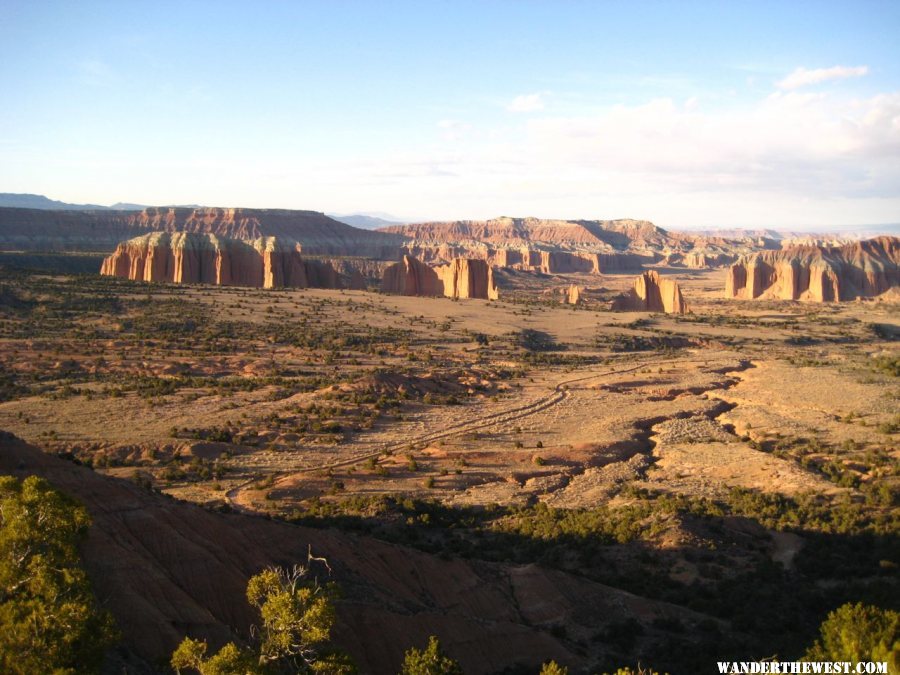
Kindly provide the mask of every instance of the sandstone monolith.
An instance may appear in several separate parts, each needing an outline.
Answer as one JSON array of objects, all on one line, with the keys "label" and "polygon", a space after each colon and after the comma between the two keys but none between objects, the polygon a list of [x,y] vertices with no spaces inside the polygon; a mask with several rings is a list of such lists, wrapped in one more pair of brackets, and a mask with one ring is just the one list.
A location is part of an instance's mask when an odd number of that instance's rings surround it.
[{"label": "sandstone monolith", "polygon": [[679,285],[673,280],[663,278],[654,270],[650,270],[636,277],[633,288],[627,293],[617,298],[613,302],[612,309],[619,311],[644,311],[683,314],[688,311],[687,305],[683,298]]}]

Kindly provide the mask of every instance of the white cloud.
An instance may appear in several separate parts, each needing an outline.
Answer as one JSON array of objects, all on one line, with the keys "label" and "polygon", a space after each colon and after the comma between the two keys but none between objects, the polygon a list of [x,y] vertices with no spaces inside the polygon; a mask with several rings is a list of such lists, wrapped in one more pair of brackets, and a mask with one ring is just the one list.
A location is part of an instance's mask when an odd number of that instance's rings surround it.
[{"label": "white cloud", "polygon": [[526,94],[520,95],[514,98],[507,107],[507,110],[511,112],[532,112],[545,108],[541,93],[535,93],[533,94]]},{"label": "white cloud", "polygon": [[779,92],[746,109],[701,113],[678,106],[670,99],[657,99],[640,106],[618,106],[599,116],[531,120],[528,124],[529,139],[525,144],[535,162],[643,177],[645,184],[691,191],[727,186],[802,193],[812,196],[873,192],[897,196],[900,177],[900,94],[883,95],[855,102],[821,95]]},{"label": "white cloud", "polygon": [[[861,100],[818,92],[777,92],[740,107],[687,106],[684,101],[660,98],[637,105],[620,105],[589,115],[543,117],[485,129],[450,146],[418,147],[366,162],[339,162],[327,169],[317,167],[309,180],[321,182],[325,176],[333,177],[336,205],[348,193],[375,209],[403,208],[434,218],[483,218],[503,214],[577,218],[637,217],[650,219],[663,226],[703,225],[782,226],[896,222],[900,202],[900,91]],[[444,120],[437,126],[448,133],[457,125],[453,120]],[[326,197],[330,187],[317,192],[318,199]]]},{"label": "white cloud", "polygon": [[[375,199],[393,199],[410,209],[440,217],[488,217],[503,213],[555,217],[640,217],[658,221],[662,225],[758,225],[837,224],[896,221],[900,201],[900,91],[863,99],[851,99],[833,94],[801,92],[777,92],[740,108],[695,107],[665,97],[637,105],[619,105],[593,115],[544,117],[516,125],[481,131],[478,142],[467,140],[455,145],[452,153],[413,152],[402,161],[392,157],[391,170],[381,170]],[[362,166],[350,180],[374,179],[376,172]]]},{"label": "white cloud", "polygon": [[437,126],[441,131],[442,138],[446,141],[458,141],[464,139],[473,127],[469,124],[458,120],[450,119],[445,119],[438,122]]},{"label": "white cloud", "polygon": [[786,77],[777,83],[778,88],[789,90],[820,83],[832,80],[866,76],[869,71],[867,66],[850,67],[846,66],[835,66],[830,68],[808,69],[801,67],[796,69]]}]

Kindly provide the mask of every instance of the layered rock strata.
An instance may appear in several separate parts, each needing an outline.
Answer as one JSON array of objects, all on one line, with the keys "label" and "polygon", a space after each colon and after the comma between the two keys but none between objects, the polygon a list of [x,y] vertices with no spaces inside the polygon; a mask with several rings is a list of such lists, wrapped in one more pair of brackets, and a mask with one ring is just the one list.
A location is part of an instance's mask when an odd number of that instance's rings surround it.
[{"label": "layered rock strata", "polygon": [[0,207],[0,249],[17,250],[52,250],[111,251],[123,240],[154,232],[210,234],[225,238],[252,241],[266,236],[298,242],[305,255],[363,256],[397,261],[407,237],[358,229],[312,211],[272,209],[151,207],[138,211],[49,210]]},{"label": "layered rock strata", "polygon": [[443,296],[455,298],[468,298],[497,299],[499,295],[494,279],[492,267],[483,260],[465,259],[456,258],[447,265],[433,267],[407,254],[401,261],[386,268],[383,276],[382,292],[413,296]]},{"label": "layered rock strata", "polygon": [[101,274],[148,282],[199,283],[267,288],[288,287],[342,288],[343,284],[340,276],[329,263],[305,259],[300,254],[300,245],[295,242],[282,242],[273,237],[263,237],[250,241],[235,240],[207,234],[157,232],[132,239],[118,245],[114,253],[102,261]]},{"label": "layered rock strata", "polygon": [[552,247],[578,247],[614,250],[636,245],[664,246],[677,237],[646,221],[625,219],[621,220],[564,220],[503,217],[484,221],[463,221],[433,222],[386,227],[378,230],[387,233],[399,234],[422,242],[478,242],[506,246],[527,246],[533,244]]},{"label": "layered rock strata", "polygon": [[510,247],[494,247],[475,242],[464,244],[434,243],[420,243],[403,246],[405,254],[430,263],[436,263],[457,258],[480,259],[495,267],[511,268],[548,274],[583,273],[613,273],[640,270],[644,265],[654,263],[660,257],[652,254],[616,252],[602,253],[586,251],[547,250],[532,246]]},{"label": "layered rock strata", "polygon": [[725,294],[726,298],[799,300],[815,302],[831,302],[878,296],[900,285],[900,238],[886,236],[837,247],[799,246],[777,251],[765,251],[743,257],[727,271]]},{"label": "layered rock strata", "polygon": [[691,251],[683,255],[682,261],[685,267],[696,269],[712,268],[721,267],[732,264],[737,256],[726,253],[701,251]]},{"label": "layered rock strata", "polygon": [[673,280],[663,278],[655,271],[647,271],[636,278],[632,289],[626,294],[613,301],[612,309],[618,311],[641,311],[683,314],[687,312],[688,308],[678,284]]}]

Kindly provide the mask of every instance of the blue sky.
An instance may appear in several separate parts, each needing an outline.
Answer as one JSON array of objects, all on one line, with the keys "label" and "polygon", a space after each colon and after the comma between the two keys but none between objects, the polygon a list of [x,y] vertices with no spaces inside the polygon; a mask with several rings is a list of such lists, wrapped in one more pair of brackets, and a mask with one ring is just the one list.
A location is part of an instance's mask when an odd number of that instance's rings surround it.
[{"label": "blue sky", "polygon": [[484,218],[505,215],[572,218],[647,218],[665,227],[758,226],[825,226],[900,222],[900,2],[406,2],[23,2],[2,0],[0,18],[0,192],[34,192],[73,202],[203,203],[208,205],[298,208],[347,213],[380,211],[418,219]]}]

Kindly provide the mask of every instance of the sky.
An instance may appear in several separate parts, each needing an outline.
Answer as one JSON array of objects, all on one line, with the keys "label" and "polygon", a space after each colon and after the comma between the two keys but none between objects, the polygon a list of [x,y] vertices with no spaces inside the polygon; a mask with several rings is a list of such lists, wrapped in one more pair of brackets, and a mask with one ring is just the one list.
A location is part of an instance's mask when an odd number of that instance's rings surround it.
[{"label": "sky", "polygon": [[309,209],[337,213],[386,213],[413,220],[481,219],[502,216],[599,219],[640,218],[665,227],[827,227],[900,222],[900,2],[761,1],[675,2],[442,0],[382,1],[123,2],[0,0],[0,192],[38,193],[67,202],[109,204],[116,202]]}]

